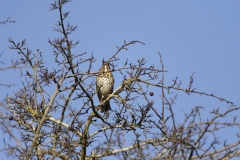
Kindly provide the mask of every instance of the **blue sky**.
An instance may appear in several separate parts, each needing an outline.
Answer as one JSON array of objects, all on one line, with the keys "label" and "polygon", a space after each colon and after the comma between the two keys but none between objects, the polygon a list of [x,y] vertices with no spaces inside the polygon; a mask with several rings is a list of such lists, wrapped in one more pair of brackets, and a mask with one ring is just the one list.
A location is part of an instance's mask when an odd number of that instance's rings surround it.
[{"label": "blue sky", "polygon": [[[239,11],[240,1],[235,0],[227,1],[220,0],[204,1],[156,1],[158,0],[148,1],[136,0],[128,1],[124,0],[120,1],[76,1],[76,0],[66,5],[63,11],[71,11],[67,22],[73,25],[78,25],[78,30],[69,37],[81,43],[73,50],[76,53],[88,52],[89,54],[93,53],[97,60],[93,67],[95,71],[99,68],[103,57],[107,59],[116,52],[116,46],[121,46],[124,40],[128,41],[137,40],[144,42],[146,45],[137,44],[129,47],[127,51],[122,52],[119,56],[123,64],[127,57],[131,61],[136,61],[140,58],[145,57],[148,65],[154,64],[160,68],[158,50],[162,55],[165,68],[169,72],[165,74],[166,78],[166,85],[170,85],[173,79],[177,76],[183,83],[183,87],[187,87],[191,74],[195,71],[194,80],[194,86],[197,90],[215,94],[216,95],[227,99],[239,106],[240,102],[239,92],[240,88],[240,44],[240,9]],[[1,60],[7,63],[1,67],[10,64],[11,60],[19,58],[15,51],[8,48],[10,44],[7,40],[10,36],[13,40],[20,41],[27,39],[28,46],[35,52],[40,48],[47,63],[52,68],[53,56],[52,48],[47,41],[59,36],[58,32],[53,32],[53,26],[58,23],[58,11],[48,11],[51,1],[0,1],[0,21],[4,21],[7,17],[12,16],[11,19],[17,22],[14,24],[0,25],[0,53],[4,53]],[[188,112],[190,108],[199,105],[203,106],[208,110],[218,107],[222,109],[229,107],[225,102],[220,102],[216,99],[197,95],[187,95],[186,93],[174,92],[179,95],[175,106],[176,110]],[[17,90],[21,85],[20,81],[16,81],[20,76],[18,71],[9,70],[1,73],[1,79],[0,83],[13,83],[17,85],[9,89],[5,88],[0,94],[2,100],[6,94],[10,94]],[[115,88],[120,83],[122,78],[115,74],[116,83]],[[158,99],[161,93],[153,89],[155,93],[153,100]],[[233,115],[240,115],[239,111]],[[236,140],[234,136],[230,141]]]}]

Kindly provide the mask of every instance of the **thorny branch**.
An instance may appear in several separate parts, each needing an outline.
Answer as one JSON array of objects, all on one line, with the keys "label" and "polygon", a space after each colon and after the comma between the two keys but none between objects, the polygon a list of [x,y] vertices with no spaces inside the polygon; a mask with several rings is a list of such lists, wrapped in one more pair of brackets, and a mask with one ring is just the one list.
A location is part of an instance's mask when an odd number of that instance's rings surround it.
[{"label": "thorny branch", "polygon": [[11,16],[9,17],[4,21],[0,22],[0,24],[5,24],[6,25],[8,23],[15,23],[15,21],[14,20],[10,20]]}]

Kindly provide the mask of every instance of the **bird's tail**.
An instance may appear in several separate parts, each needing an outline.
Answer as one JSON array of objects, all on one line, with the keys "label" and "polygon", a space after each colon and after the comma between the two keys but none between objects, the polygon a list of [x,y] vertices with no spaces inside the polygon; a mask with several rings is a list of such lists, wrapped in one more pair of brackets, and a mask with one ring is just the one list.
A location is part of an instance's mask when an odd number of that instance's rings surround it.
[{"label": "bird's tail", "polygon": [[102,114],[104,112],[108,112],[106,111],[111,110],[110,102],[108,101],[103,105],[101,106],[101,110]]}]

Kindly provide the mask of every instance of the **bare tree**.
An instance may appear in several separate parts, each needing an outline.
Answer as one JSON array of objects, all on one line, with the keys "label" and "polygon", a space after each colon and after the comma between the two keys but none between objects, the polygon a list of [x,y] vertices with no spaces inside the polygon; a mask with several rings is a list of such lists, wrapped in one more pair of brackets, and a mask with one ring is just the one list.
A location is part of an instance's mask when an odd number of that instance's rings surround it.
[{"label": "bare tree", "polygon": [[[20,59],[22,64],[29,65],[31,69],[26,71],[25,78],[21,89],[17,91],[11,96],[7,96],[5,100],[1,105],[4,110],[10,112],[11,116],[1,113],[1,120],[6,121],[11,120],[11,125],[6,127],[6,132],[16,141],[16,145],[11,145],[5,142],[5,147],[3,151],[20,159],[100,159],[109,156],[114,156],[118,159],[169,159],[228,159],[239,155],[239,140],[233,143],[221,142],[215,134],[220,130],[235,126],[240,127],[235,116],[231,122],[226,122],[224,117],[233,112],[240,109],[240,106],[236,106],[231,102],[215,95],[197,91],[193,86],[194,74],[190,77],[190,81],[187,87],[182,87],[181,82],[177,78],[173,80],[171,85],[165,85],[164,75],[167,71],[164,66],[161,54],[159,53],[159,63],[147,67],[145,57],[134,62],[129,62],[120,58],[120,52],[135,44],[145,45],[140,41],[124,42],[111,57],[107,58],[105,62],[109,64],[111,68],[110,72],[122,75],[122,83],[118,86],[100,103],[95,99],[97,92],[95,79],[98,74],[105,74],[105,71],[92,71],[92,66],[96,60],[93,54],[82,53],[74,54],[72,50],[79,43],[69,39],[69,34],[73,34],[77,27],[65,22],[70,12],[63,12],[63,7],[70,0],[59,0],[51,4],[51,10],[59,10],[59,20],[54,30],[60,33],[60,37],[48,41],[54,50],[55,62],[58,66],[51,70],[45,66],[44,59],[39,49],[35,54],[27,45],[26,40],[17,43],[9,37],[10,48],[16,50],[21,55]],[[181,122],[177,121],[173,106],[178,96],[170,97],[168,94],[177,90],[189,94],[197,94],[211,97],[227,103],[228,108],[221,112],[216,108],[211,111],[211,119],[203,119],[202,112],[205,107],[197,106],[190,111],[185,113],[185,119]],[[157,94],[147,90],[149,86],[157,88],[161,94],[161,101],[153,101],[149,98]],[[110,100],[115,106],[108,112],[100,113],[100,108]],[[13,134],[16,130],[20,133],[20,138]]]}]

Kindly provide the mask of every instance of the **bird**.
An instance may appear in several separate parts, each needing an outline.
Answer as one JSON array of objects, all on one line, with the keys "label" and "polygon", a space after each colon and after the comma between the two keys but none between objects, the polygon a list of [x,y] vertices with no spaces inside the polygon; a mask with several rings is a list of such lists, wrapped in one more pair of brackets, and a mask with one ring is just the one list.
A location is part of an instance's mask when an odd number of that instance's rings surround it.
[{"label": "bird", "polygon": [[[109,94],[112,94],[114,85],[114,78],[112,73],[108,62],[104,62],[103,60],[101,68],[100,67],[99,72],[96,78],[96,87],[98,98],[101,104],[106,98],[107,98]],[[111,110],[110,102],[108,101],[103,104],[102,104],[101,108],[101,112],[108,112],[106,111]]]}]

